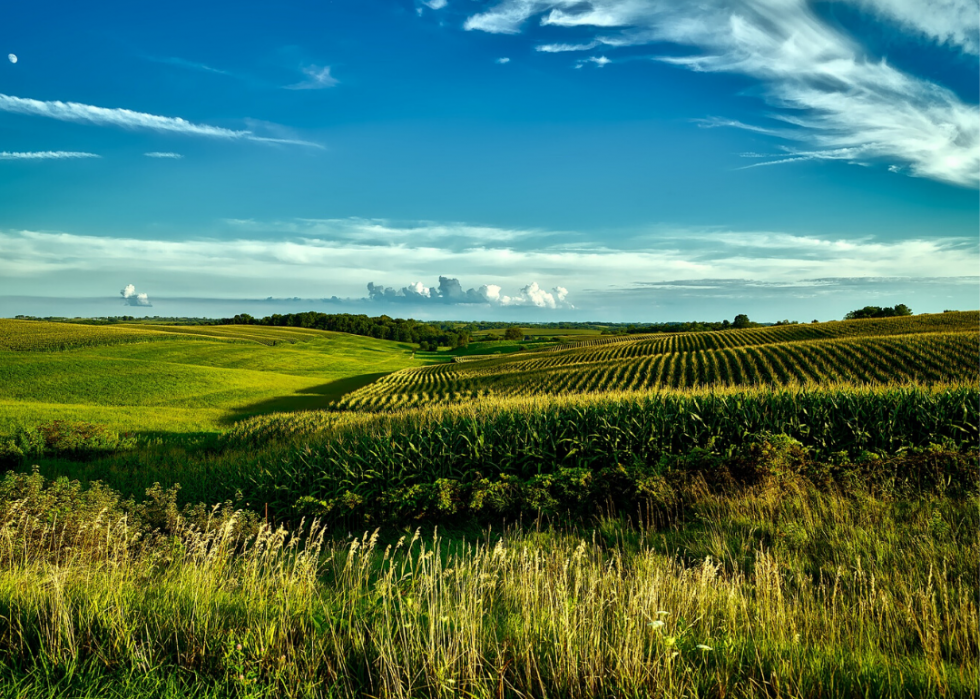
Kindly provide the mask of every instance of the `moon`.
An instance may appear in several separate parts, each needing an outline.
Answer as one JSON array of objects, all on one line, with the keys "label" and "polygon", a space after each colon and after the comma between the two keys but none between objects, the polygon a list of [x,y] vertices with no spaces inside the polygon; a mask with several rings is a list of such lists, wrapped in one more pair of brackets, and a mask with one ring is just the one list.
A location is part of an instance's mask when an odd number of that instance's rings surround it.
[{"label": "moon", "polygon": [[8,59],[10,63],[15,64],[18,62],[18,58],[15,54],[11,53],[9,54],[8,55]]}]

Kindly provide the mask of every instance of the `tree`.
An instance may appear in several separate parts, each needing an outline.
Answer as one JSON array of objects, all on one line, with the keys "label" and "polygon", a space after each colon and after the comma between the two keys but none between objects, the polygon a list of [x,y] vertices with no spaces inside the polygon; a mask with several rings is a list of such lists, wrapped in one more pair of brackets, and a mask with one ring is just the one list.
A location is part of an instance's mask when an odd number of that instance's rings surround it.
[{"label": "tree", "polygon": [[523,339],[524,335],[523,331],[520,327],[516,326],[511,326],[506,329],[505,334],[505,339],[513,341],[519,341]]},{"label": "tree", "polygon": [[911,316],[912,312],[910,308],[904,304],[898,304],[893,307],[866,306],[863,308],[848,312],[845,316],[845,320],[907,316]]},{"label": "tree", "polygon": [[731,326],[737,329],[742,329],[750,327],[751,323],[747,315],[743,314],[739,314],[735,316]]}]

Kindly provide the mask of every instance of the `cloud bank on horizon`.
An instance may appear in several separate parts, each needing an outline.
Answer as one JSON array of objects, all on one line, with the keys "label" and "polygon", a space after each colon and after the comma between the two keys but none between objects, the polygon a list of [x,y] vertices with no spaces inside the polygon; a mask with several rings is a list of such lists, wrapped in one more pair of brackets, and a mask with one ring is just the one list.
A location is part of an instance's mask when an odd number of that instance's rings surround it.
[{"label": "cloud bank on horizon", "polygon": [[373,301],[399,302],[419,304],[429,303],[438,304],[479,304],[495,306],[520,306],[553,309],[574,309],[573,305],[567,301],[568,290],[558,285],[549,291],[541,288],[536,281],[526,285],[516,294],[512,296],[501,294],[502,287],[495,284],[487,284],[476,289],[472,288],[464,291],[458,279],[440,276],[438,282],[438,287],[427,287],[420,281],[398,289],[375,284],[371,281],[367,285],[369,297]]},{"label": "cloud bank on horizon", "polygon": [[[769,158],[770,165],[804,160],[883,161],[912,175],[974,188],[980,181],[980,123],[977,106],[964,103],[952,90],[894,68],[886,60],[870,58],[856,40],[820,18],[806,0],[707,0],[691,3],[663,0],[503,0],[465,20],[464,29],[499,34],[520,34],[533,19],[543,26],[593,34],[589,41],[539,44],[535,50],[548,53],[579,52],[599,48],[606,53],[636,47],[657,47],[649,58],[697,72],[739,73],[757,79],[764,87],[766,100],[778,110],[773,116],[786,126],[766,131],[790,141],[784,156]],[[857,6],[907,30],[971,56],[979,54],[980,10],[974,0],[852,0]],[[602,54],[577,61],[575,68],[590,62],[600,67],[615,61]],[[664,55],[664,47],[670,44],[687,48],[688,55]]]}]

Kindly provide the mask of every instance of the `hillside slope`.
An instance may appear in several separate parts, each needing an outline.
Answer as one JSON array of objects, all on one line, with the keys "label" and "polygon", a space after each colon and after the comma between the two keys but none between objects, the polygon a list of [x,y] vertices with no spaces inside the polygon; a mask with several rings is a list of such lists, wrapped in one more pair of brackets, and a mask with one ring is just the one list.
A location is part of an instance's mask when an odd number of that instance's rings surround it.
[{"label": "hillside slope", "polygon": [[411,345],[330,332],[296,328],[257,328],[249,326],[91,326],[75,324],[0,320],[0,434],[51,419],[88,420],[104,423],[126,431],[186,431],[213,430],[240,417],[277,411],[321,408],[389,372],[422,365]]},{"label": "hillside slope", "polygon": [[354,410],[391,409],[484,396],[562,395],[610,391],[641,391],[719,386],[849,383],[859,384],[960,382],[977,383],[980,354],[977,331],[980,315],[976,311],[879,320],[855,321],[670,335],[646,335],[596,340],[562,348],[497,357],[475,358],[452,364],[402,370],[345,397],[339,407]]}]

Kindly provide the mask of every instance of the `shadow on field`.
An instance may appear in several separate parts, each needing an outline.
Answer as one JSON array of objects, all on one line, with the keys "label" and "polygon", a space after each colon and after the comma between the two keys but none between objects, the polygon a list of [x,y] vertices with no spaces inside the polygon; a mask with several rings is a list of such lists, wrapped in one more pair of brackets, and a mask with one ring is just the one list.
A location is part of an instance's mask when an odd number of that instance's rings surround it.
[{"label": "shadow on field", "polygon": [[345,378],[299,391],[295,394],[269,399],[241,407],[231,412],[224,421],[230,423],[245,417],[277,412],[287,412],[324,409],[347,394],[363,387],[390,373],[391,372],[381,372]]}]

